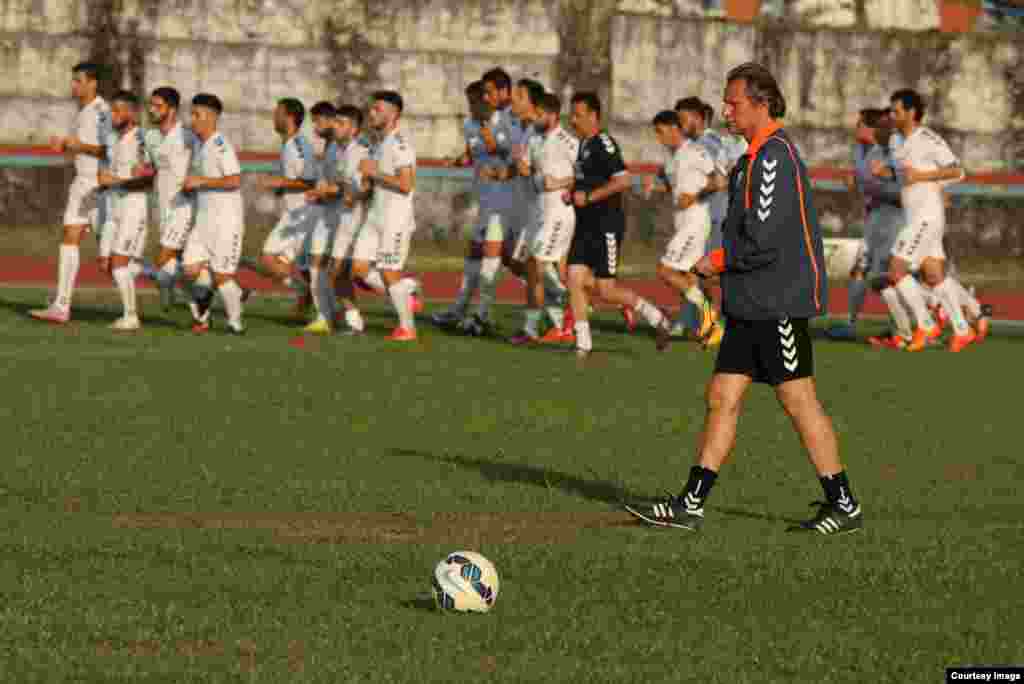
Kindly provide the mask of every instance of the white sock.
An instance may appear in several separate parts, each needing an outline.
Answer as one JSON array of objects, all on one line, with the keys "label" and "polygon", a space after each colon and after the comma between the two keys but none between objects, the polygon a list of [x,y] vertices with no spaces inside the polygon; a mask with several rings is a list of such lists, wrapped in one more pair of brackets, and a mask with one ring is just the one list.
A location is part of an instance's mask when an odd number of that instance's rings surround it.
[{"label": "white sock", "polygon": [[950,279],[946,278],[937,286],[933,290],[950,319],[956,335],[966,335],[969,331],[969,326],[962,309],[959,294]]},{"label": "white sock", "polygon": [[866,280],[864,278],[851,280],[849,284],[848,293],[849,321],[851,325],[855,324],[863,307],[866,296],[868,286]]},{"label": "white sock", "polygon": [[896,284],[895,288],[912,314],[917,326],[921,328],[930,329],[934,328],[935,323],[926,305],[924,294],[920,285],[912,276],[906,275]]},{"label": "white sock", "polygon": [[229,322],[236,326],[241,326],[242,303],[241,301],[242,293],[241,289],[235,280],[229,280],[219,286],[218,290],[224,303]]},{"label": "white sock", "polygon": [[333,280],[330,276],[329,270],[316,266],[311,266],[310,271],[312,290],[314,294],[313,300],[318,316],[332,324],[334,319],[334,310],[335,294]]},{"label": "white sock", "polygon": [[489,311],[496,298],[496,293],[501,271],[501,257],[484,257],[481,261],[480,284],[480,296],[477,310],[478,316],[484,320],[489,320]]},{"label": "white sock", "polygon": [[399,318],[399,326],[406,329],[411,330],[415,330],[415,324],[411,306],[410,297],[411,291],[409,287],[408,279],[404,279],[390,287],[388,291]]},{"label": "white sock", "polygon": [[345,310],[345,320],[351,330],[358,332],[363,332],[365,328],[365,323],[359,310],[354,308]]},{"label": "white sock", "polygon": [[543,276],[543,280],[546,300],[549,300],[553,304],[563,304],[568,290],[562,282],[557,268],[554,263],[549,262],[545,266]]},{"label": "white sock", "polygon": [[947,274],[946,282],[950,282],[952,287],[957,294],[961,306],[966,308],[971,317],[978,318],[981,314],[981,305],[977,298],[957,279]]},{"label": "white sock", "polygon": [[554,327],[558,329],[563,329],[565,320],[564,317],[564,309],[560,306],[546,306],[544,310],[549,319]]},{"label": "white sock", "polygon": [[576,321],[574,327],[576,338],[576,349],[584,351],[592,351],[592,342],[589,321]]},{"label": "white sock", "polygon": [[648,323],[652,327],[656,328],[664,323],[665,318],[661,311],[646,300],[642,298],[638,297],[636,306],[634,307],[635,311],[641,315]]},{"label": "white sock", "polygon": [[686,300],[702,310],[706,303],[706,297],[698,285],[692,285],[684,291],[683,295]]},{"label": "white sock", "polygon": [[539,324],[543,312],[539,309],[526,309],[525,319],[524,332],[531,337],[539,337]]},{"label": "white sock", "polygon": [[480,282],[481,259],[466,258],[464,264],[464,270],[462,280],[459,291],[451,310],[451,311],[463,317],[468,309],[469,303],[479,286]]},{"label": "white sock", "polygon": [[59,252],[58,287],[56,299],[54,303],[61,310],[66,311],[70,309],[80,263],[80,254],[79,247],[75,245],[67,245],[61,244]]},{"label": "white sock", "polygon": [[126,318],[135,318],[137,315],[136,307],[135,272],[129,265],[113,269],[112,275],[118,289],[121,299],[123,310],[123,316]]},{"label": "white sock", "polygon": [[364,282],[375,290],[386,292],[389,290],[387,286],[378,270],[371,270],[365,278],[363,278]]},{"label": "white sock", "polygon": [[913,326],[910,313],[903,302],[899,294],[895,288],[891,286],[882,290],[880,294],[882,298],[889,310],[891,318],[895,327],[895,331],[897,335],[907,340],[911,339],[913,332]]}]

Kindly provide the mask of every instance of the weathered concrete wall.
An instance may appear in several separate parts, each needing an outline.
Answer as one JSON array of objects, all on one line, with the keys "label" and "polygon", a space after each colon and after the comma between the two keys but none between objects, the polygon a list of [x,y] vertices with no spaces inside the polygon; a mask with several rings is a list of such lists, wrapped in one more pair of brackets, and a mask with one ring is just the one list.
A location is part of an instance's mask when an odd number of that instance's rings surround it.
[{"label": "weathered concrete wall", "polygon": [[772,24],[742,25],[726,22],[620,14],[612,23],[613,127],[633,158],[649,158],[656,147],[647,125],[656,110],[692,93],[720,107],[725,75],[731,66],[750,60],[763,61],[775,71],[788,101],[787,126],[796,131],[804,154],[814,163],[849,163],[849,130],[859,108],[887,104],[888,95],[899,87],[915,87],[926,95],[930,106],[927,122],[945,132],[970,168],[1008,167],[1024,152],[1024,104],[1020,94],[1024,79],[1024,46],[1020,43],[975,36],[951,40],[934,34],[899,34],[795,28]]}]

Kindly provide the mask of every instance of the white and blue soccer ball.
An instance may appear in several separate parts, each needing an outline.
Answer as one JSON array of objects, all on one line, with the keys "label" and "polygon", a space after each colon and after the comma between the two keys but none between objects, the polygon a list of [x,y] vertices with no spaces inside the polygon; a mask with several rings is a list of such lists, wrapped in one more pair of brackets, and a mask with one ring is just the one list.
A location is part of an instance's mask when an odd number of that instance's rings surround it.
[{"label": "white and blue soccer ball", "polygon": [[488,613],[495,604],[499,591],[499,576],[493,564],[481,554],[470,551],[458,551],[448,555],[436,566],[432,580],[433,593],[438,608],[443,611]]}]

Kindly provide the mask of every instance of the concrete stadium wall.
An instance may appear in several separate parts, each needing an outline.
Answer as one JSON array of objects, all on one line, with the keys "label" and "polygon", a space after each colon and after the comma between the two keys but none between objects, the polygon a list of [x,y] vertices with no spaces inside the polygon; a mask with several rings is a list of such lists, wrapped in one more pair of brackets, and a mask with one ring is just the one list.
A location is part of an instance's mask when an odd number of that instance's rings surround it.
[{"label": "concrete stadium wall", "polygon": [[[936,103],[929,121],[945,132],[973,170],[1004,166],[1024,157],[1024,50],[1018,41],[978,36],[951,38],[932,33],[881,33],[765,22],[748,26],[684,15],[701,13],[702,0],[506,0],[337,0],[330,2],[288,0],[4,0],[0,12],[0,143],[38,143],[66,130],[75,110],[67,92],[71,65],[90,57],[112,65],[116,84],[142,92],[170,82],[188,97],[201,89],[219,93],[228,107],[222,124],[231,140],[245,150],[273,150],[279,145],[272,131],[270,109],[277,98],[362,100],[373,87],[395,87],[407,96],[406,124],[422,157],[444,156],[459,151],[464,85],[495,64],[505,65],[514,76],[531,74],[565,95],[575,86],[595,88],[606,97],[611,129],[631,160],[655,159],[658,151],[648,124],[652,115],[683,95],[696,94],[718,105],[727,68],[748,59],[764,60],[779,74],[791,108],[786,121],[810,163],[848,165],[851,113],[863,106],[883,103],[892,89],[913,84]],[[0,224],[55,225],[63,208],[66,171],[0,169]],[[423,235],[457,235],[474,212],[464,185],[425,179],[418,201]],[[1020,253],[1022,242],[1010,208],[993,216],[965,218],[964,230]],[[802,16],[832,25],[847,22],[842,2],[799,0]],[[266,196],[249,193],[249,215],[258,222],[268,221],[274,205]],[[872,14],[881,24],[903,20],[880,11]]]}]

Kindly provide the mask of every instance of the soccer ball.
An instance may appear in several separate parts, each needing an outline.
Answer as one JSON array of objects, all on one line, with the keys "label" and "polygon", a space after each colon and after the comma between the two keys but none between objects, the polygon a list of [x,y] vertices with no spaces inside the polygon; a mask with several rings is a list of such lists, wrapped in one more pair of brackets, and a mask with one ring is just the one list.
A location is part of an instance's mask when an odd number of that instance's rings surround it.
[{"label": "soccer ball", "polygon": [[479,553],[468,551],[459,551],[450,554],[436,565],[432,581],[433,594],[438,608],[443,611],[472,612],[487,613],[493,606],[499,593],[499,579],[497,571],[491,562]]}]

